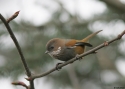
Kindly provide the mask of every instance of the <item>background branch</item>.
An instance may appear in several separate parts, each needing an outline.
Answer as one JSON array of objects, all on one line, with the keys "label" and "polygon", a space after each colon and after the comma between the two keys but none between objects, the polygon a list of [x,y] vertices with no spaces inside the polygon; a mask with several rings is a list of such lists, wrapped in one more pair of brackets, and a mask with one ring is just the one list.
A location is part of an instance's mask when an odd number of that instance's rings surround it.
[{"label": "background branch", "polygon": [[114,7],[112,8],[122,13],[124,13],[125,11],[125,4],[121,3],[120,0],[99,0],[104,2],[111,7]]},{"label": "background branch", "polygon": [[73,84],[73,89],[81,89],[81,86],[76,73],[73,65],[71,65],[67,70],[68,75],[70,79],[72,86]]}]

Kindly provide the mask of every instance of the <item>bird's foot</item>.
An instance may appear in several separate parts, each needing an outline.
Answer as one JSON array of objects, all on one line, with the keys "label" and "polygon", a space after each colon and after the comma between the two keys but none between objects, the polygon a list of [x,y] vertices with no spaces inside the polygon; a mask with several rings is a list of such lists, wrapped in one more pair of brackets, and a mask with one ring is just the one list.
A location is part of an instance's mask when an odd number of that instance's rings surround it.
[{"label": "bird's foot", "polygon": [[83,57],[79,57],[78,53],[75,58],[80,61]]},{"label": "bird's foot", "polygon": [[58,71],[62,68],[58,66],[61,64],[64,64],[62,63],[57,63],[56,66],[56,70],[58,70]]},{"label": "bird's foot", "polygon": [[95,51],[93,52],[91,53],[94,54],[98,53],[99,52]]},{"label": "bird's foot", "polygon": [[104,46],[108,46],[109,44],[106,40],[104,43]]}]

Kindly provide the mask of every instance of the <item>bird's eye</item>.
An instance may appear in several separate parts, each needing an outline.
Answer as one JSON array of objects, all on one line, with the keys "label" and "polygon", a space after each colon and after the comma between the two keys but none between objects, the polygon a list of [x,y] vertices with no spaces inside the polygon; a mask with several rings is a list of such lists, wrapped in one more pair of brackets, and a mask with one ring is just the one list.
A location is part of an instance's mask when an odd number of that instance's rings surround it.
[{"label": "bird's eye", "polygon": [[50,49],[53,49],[55,47],[51,46]]}]

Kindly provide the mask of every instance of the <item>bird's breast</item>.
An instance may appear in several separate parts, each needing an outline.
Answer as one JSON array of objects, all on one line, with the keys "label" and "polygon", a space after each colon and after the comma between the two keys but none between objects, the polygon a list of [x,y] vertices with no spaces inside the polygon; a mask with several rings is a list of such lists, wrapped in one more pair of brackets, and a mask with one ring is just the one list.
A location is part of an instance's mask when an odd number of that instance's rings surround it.
[{"label": "bird's breast", "polygon": [[54,57],[55,58],[62,61],[67,61],[75,57],[76,55],[74,51],[74,49],[71,49],[63,48],[59,54],[57,55],[53,55]]}]

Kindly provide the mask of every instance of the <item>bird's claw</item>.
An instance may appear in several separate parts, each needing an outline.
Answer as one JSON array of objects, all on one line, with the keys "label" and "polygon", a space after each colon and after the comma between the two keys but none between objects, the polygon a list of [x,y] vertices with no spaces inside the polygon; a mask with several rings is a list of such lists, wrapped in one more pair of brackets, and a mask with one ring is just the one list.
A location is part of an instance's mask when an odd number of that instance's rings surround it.
[{"label": "bird's claw", "polygon": [[78,53],[75,58],[80,61],[82,58],[83,57],[79,57]]},{"label": "bird's claw", "polygon": [[58,72],[61,68],[62,67],[57,67],[61,64],[64,64],[62,63],[57,63],[56,66],[56,70],[58,70]]},{"label": "bird's claw", "polygon": [[99,53],[97,51],[93,51],[95,52],[91,52],[94,54]]},{"label": "bird's claw", "polygon": [[83,58],[81,57],[77,59],[79,60],[79,61]]},{"label": "bird's claw", "polygon": [[109,44],[106,40],[104,43],[104,46],[108,46]]}]

